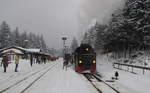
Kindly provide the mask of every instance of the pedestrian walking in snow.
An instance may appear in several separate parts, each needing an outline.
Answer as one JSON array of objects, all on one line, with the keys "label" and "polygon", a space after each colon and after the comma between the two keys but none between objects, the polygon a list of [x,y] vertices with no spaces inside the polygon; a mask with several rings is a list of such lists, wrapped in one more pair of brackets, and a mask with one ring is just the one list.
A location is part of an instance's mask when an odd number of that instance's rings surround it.
[{"label": "pedestrian walking in snow", "polygon": [[115,75],[117,81],[119,74],[116,70]]},{"label": "pedestrian walking in snow", "polygon": [[8,68],[8,59],[7,55],[4,55],[1,63],[3,65],[4,69],[4,74],[6,71],[7,66]]},{"label": "pedestrian walking in snow", "polygon": [[67,71],[67,67],[68,63],[67,60],[64,60],[63,65],[63,70],[65,68]]},{"label": "pedestrian walking in snow", "polygon": [[46,57],[44,57],[44,58],[43,61],[44,59],[44,64],[46,64]]},{"label": "pedestrian walking in snow", "polygon": [[18,72],[17,68],[18,70],[19,59],[19,55],[16,55],[15,58],[15,64],[16,64],[15,68],[15,72]]},{"label": "pedestrian walking in snow", "polygon": [[65,59],[63,62],[63,70],[65,66]]},{"label": "pedestrian walking in snow", "polygon": [[30,64],[32,68],[33,60],[33,56],[31,54],[30,59]]}]

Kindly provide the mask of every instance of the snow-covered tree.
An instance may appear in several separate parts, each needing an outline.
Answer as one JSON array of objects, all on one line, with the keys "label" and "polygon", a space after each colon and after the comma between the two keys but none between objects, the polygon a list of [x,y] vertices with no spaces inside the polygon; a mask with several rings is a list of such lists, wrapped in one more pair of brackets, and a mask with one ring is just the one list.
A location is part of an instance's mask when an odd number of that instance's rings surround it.
[{"label": "snow-covered tree", "polygon": [[21,35],[20,41],[21,41],[19,45],[24,48],[28,48],[29,43],[28,36],[26,31],[24,31]]},{"label": "snow-covered tree", "polygon": [[8,24],[4,21],[3,21],[0,27],[0,42],[1,48],[7,47],[11,45],[10,40],[11,33],[10,32],[10,28]]},{"label": "snow-covered tree", "polygon": [[20,41],[21,43],[20,39],[20,35],[18,27],[16,27],[16,29],[12,32],[10,33],[12,34],[11,37],[12,41],[12,45],[19,46],[20,46]]},{"label": "snow-covered tree", "polygon": [[43,35],[40,36],[41,49],[45,52],[47,52],[47,46],[44,40]]},{"label": "snow-covered tree", "polygon": [[[149,16],[150,14],[150,1],[148,0],[126,0],[126,2],[124,8],[119,10],[119,11],[113,13],[112,18],[109,24],[108,33],[109,34],[106,34],[108,40],[107,41],[109,42],[106,42],[105,48],[109,49],[116,52],[125,52],[125,55],[128,49],[129,54],[134,50],[144,49],[148,44],[150,42],[144,42],[150,40],[150,21],[149,22],[150,18]],[[111,46],[113,47],[110,47]]]},{"label": "snow-covered tree", "polygon": [[91,24],[89,26],[87,30],[87,33],[86,31],[82,40],[82,43],[86,43],[89,44],[94,48],[96,37],[97,32],[98,24],[96,20],[93,20]]},{"label": "snow-covered tree", "polygon": [[25,31],[22,33],[19,32],[19,28],[17,26],[15,30],[11,32],[10,29],[9,25],[4,21],[4,23],[3,21],[0,27],[0,48],[3,48],[13,46],[13,45],[18,46],[25,48],[40,48],[43,52],[47,52],[47,54],[50,50],[50,47],[49,49],[43,37],[43,35],[36,35],[32,33],[29,33],[29,34]]},{"label": "snow-covered tree", "polygon": [[[104,45],[105,45],[106,42],[105,39],[106,41],[106,36],[107,32],[106,34],[107,28],[107,26],[105,25],[98,25],[96,28],[97,34],[96,32],[96,37],[94,46],[96,50],[102,50]],[[104,41],[105,41],[105,42],[104,42]]]}]

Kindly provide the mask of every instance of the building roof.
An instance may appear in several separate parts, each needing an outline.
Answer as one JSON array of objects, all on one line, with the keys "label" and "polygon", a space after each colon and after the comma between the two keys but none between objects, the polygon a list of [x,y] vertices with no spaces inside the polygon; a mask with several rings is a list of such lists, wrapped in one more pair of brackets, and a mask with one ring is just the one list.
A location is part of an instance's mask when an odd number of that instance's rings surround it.
[{"label": "building roof", "polygon": [[9,53],[20,54],[24,54],[22,51],[14,48],[10,48],[12,49],[7,49],[1,52],[2,54]]},{"label": "building roof", "polygon": [[37,53],[41,52],[41,49],[24,49],[28,52]]},{"label": "building roof", "polygon": [[20,54],[29,53],[37,53],[41,52],[41,49],[30,49],[24,48],[17,46],[10,46],[12,47],[8,47],[6,48],[0,49],[0,53],[4,53],[12,51],[12,52]]},{"label": "building roof", "polygon": [[17,46],[12,46],[10,47],[5,48],[1,49],[0,48],[0,52],[1,54],[8,53],[21,54],[31,53],[29,54],[34,54],[48,56],[52,56],[48,53],[42,52],[41,49],[31,48],[30,49],[24,48]]}]

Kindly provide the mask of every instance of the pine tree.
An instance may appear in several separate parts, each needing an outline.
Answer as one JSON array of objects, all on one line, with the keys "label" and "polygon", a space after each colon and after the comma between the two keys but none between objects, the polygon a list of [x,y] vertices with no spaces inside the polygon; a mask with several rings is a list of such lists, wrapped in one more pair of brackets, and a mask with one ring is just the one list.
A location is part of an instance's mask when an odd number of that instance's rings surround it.
[{"label": "pine tree", "polygon": [[91,24],[89,26],[87,32],[86,31],[82,40],[82,43],[85,43],[90,45],[94,48],[96,37],[97,31],[96,31],[98,27],[98,24],[96,20],[93,20]]},{"label": "pine tree", "polygon": [[107,33],[106,34],[107,28],[106,30],[107,26],[105,25],[98,25],[96,28],[97,34],[96,32],[96,37],[95,44],[94,45],[96,50],[100,50],[103,49],[103,45],[104,46],[106,42],[104,42],[106,37],[105,37]]},{"label": "pine tree", "polygon": [[19,43],[20,45],[20,35],[18,27],[15,27],[17,28],[13,31],[15,32],[12,32],[12,36],[13,44],[11,45],[20,46]]},{"label": "pine tree", "polygon": [[10,40],[11,33],[10,32],[10,28],[8,24],[4,21],[3,21],[0,28],[0,33],[1,31],[0,38],[1,48],[7,47],[11,45]]},{"label": "pine tree", "polygon": [[20,44],[19,45],[24,48],[28,48],[29,43],[28,36],[26,31],[24,31],[21,35]]},{"label": "pine tree", "polygon": [[129,53],[129,54],[134,50],[145,49],[146,46],[149,46],[148,42],[150,39],[150,19],[149,14],[150,16],[150,1],[148,0],[127,0],[125,4],[124,8],[118,11],[113,13],[112,18],[109,24],[108,33],[107,35],[106,33],[107,40],[105,40],[105,44],[106,44],[104,47],[111,50],[119,53],[120,52],[127,51],[128,49]]},{"label": "pine tree", "polygon": [[47,52],[47,47],[43,37],[43,35],[41,35],[40,38],[41,47],[42,51]]},{"label": "pine tree", "polygon": [[49,50],[48,46],[47,46],[42,34],[40,37],[40,35],[36,35],[32,33],[28,34],[25,30],[23,33],[19,33],[19,29],[17,26],[16,29],[12,32],[11,33],[10,28],[8,24],[4,21],[4,23],[3,21],[0,27],[0,48],[2,48],[9,47],[14,45],[15,46],[19,46],[25,48],[38,48],[42,50],[44,52],[49,52]]}]

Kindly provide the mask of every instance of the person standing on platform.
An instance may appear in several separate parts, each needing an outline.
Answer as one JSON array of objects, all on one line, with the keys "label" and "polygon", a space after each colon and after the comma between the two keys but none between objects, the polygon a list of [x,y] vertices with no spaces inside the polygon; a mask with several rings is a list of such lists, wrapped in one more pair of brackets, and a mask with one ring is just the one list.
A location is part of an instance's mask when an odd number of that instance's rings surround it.
[{"label": "person standing on platform", "polygon": [[4,54],[1,64],[3,64],[4,69],[4,73],[6,73],[6,69],[8,66],[8,59],[7,55]]},{"label": "person standing on platform", "polygon": [[30,60],[30,64],[32,68],[33,61],[33,57],[31,53]]},{"label": "person standing on platform", "polygon": [[19,55],[16,55],[15,58],[15,64],[16,64],[15,68],[15,72],[18,72],[17,68],[18,70],[19,59]]},{"label": "person standing on platform", "polygon": [[118,71],[116,71],[115,73],[116,81],[118,79],[119,75]]}]

